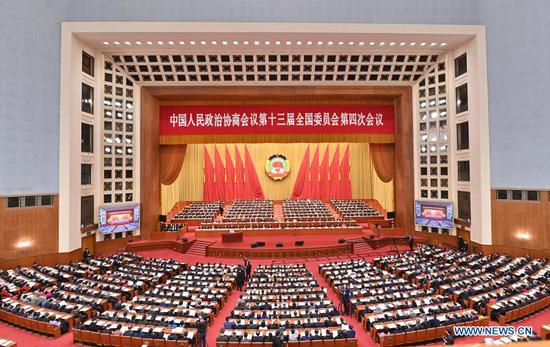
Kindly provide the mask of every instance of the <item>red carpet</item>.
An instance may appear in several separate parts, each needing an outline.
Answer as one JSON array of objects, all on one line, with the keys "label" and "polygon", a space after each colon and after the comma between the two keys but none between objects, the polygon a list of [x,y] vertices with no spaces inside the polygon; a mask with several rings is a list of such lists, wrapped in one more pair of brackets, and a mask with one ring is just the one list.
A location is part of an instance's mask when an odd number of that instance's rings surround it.
[{"label": "red carpet", "polygon": [[[7,338],[16,341],[20,347],[53,347],[80,346],[72,342],[72,333],[66,334],[56,340],[22,330],[0,322],[0,338]],[[291,259],[252,259],[251,262],[254,268],[260,264],[264,265],[274,263],[300,263],[305,262],[312,273],[318,280],[321,286],[326,287],[329,298],[338,306],[338,299],[326,281],[318,274],[318,264],[330,261],[343,261],[349,259],[346,255],[338,258],[334,257],[330,259],[325,258],[321,258],[317,260]],[[242,263],[242,259],[225,259],[186,255],[170,250],[155,250],[149,251],[137,252],[146,257],[170,258],[181,261],[185,261],[189,264],[193,264],[197,262],[222,262],[228,264],[238,264]],[[208,346],[215,347],[215,341],[226,318],[234,307],[241,292],[235,290],[230,296],[208,330],[207,337]],[[550,308],[545,311],[537,314],[519,322],[513,325],[532,326],[539,335],[541,326],[550,322]],[[355,319],[348,317],[344,317],[354,328],[358,341],[359,347],[370,347],[376,345],[368,334]],[[458,338],[454,344],[478,343],[483,341],[483,338],[477,337],[473,338]],[[378,250],[380,254],[389,251],[389,246]],[[441,345],[441,343],[436,343],[435,345]],[[493,322],[490,324],[497,324]]]}]

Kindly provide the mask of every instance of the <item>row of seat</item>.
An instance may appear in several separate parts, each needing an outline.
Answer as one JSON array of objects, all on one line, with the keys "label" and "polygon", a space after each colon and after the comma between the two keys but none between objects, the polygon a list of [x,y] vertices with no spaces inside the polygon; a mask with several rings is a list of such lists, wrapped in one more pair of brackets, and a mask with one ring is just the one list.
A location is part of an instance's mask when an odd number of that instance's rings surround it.
[{"label": "row of seat", "polygon": [[498,319],[499,324],[504,325],[509,322],[515,321],[550,306],[550,296],[543,299],[520,308],[508,311],[505,315],[500,315]]},{"label": "row of seat", "polygon": [[[289,341],[284,343],[285,347],[357,347],[357,339],[353,338],[354,339],[335,339],[319,340],[297,341]],[[217,342],[215,347],[267,347],[272,345],[272,342]]]},{"label": "row of seat", "polygon": [[107,334],[96,332],[86,331],[88,330],[73,329],[73,340],[77,342],[99,346],[130,347],[140,347],[144,345],[151,347],[186,347],[190,345],[187,341],[177,340],[151,339],[126,336],[118,334]]},{"label": "row of seat", "polygon": [[0,320],[10,323],[22,328],[33,331],[50,336],[52,336],[56,338],[61,336],[61,331],[60,327],[53,326],[52,324],[32,319],[25,318],[5,311],[0,311]]},{"label": "row of seat", "polygon": [[484,326],[488,325],[488,319],[484,317],[478,320],[460,323],[436,328],[432,328],[404,333],[384,335],[380,337],[380,347],[384,347],[406,345],[410,345],[422,343],[429,341],[440,340],[446,333],[447,329],[453,326]]}]

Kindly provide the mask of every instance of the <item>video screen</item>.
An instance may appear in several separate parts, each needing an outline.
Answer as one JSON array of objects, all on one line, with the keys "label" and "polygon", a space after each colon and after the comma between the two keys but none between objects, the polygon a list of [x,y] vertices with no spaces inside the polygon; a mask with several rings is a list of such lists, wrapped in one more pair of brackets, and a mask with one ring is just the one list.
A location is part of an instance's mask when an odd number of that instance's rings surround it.
[{"label": "video screen", "polygon": [[415,201],[415,223],[423,226],[443,228],[449,229],[453,227],[453,212],[452,203],[446,203],[430,201]]},{"label": "video screen", "polygon": [[131,205],[122,207],[119,206],[115,207],[99,207],[99,231],[104,234],[118,233],[120,232],[137,230],[140,226],[140,205]]}]

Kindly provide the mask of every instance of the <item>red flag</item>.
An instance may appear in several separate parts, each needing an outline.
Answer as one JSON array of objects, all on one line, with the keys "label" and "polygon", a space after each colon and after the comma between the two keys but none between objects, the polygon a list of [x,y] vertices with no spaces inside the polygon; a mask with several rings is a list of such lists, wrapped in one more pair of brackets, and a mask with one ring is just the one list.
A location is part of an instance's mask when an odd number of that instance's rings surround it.
[{"label": "red flag", "polygon": [[235,178],[235,168],[228,149],[227,144],[225,147],[225,161],[226,167],[225,172],[226,176],[225,189],[225,198],[230,201],[234,200]]},{"label": "red flag", "polygon": [[320,166],[319,193],[319,197],[322,199],[328,199],[329,195],[330,186],[329,185],[329,146],[327,145],[326,149],[323,156],[323,159]]},{"label": "red flag", "polygon": [[249,195],[251,199],[264,199],[264,196],[261,185],[259,181],[255,167],[249,152],[245,144],[245,157],[246,179],[246,185],[249,190],[251,194]]},{"label": "red flag", "polygon": [[352,195],[351,188],[350,172],[349,155],[349,145],[348,145],[344,154],[343,160],[340,166],[340,197],[343,199],[351,199]]},{"label": "red flag", "polygon": [[337,145],[337,148],[333,156],[333,158],[332,162],[330,166],[330,186],[329,197],[334,199],[338,199],[339,197],[339,145]]},{"label": "red flag", "polygon": [[235,146],[235,160],[236,164],[235,175],[235,180],[234,199],[243,199],[245,196],[245,184],[244,177],[245,175],[243,162],[240,155],[236,145]]},{"label": "red flag", "polygon": [[310,146],[308,145],[301,163],[301,166],[298,172],[292,193],[292,199],[305,198],[304,189],[306,181],[308,177],[309,166]]},{"label": "red flag", "polygon": [[310,167],[310,171],[309,192],[310,192],[309,196],[314,199],[319,199],[319,145],[317,145],[316,149],[313,156]]},{"label": "red flag", "polygon": [[220,155],[218,151],[217,146],[215,146],[215,188],[217,196],[217,200],[225,200],[225,169],[222,162]]},{"label": "red flag", "polygon": [[215,194],[214,179],[214,166],[211,159],[205,145],[204,150],[204,171],[203,194],[203,201],[212,201],[216,200]]}]

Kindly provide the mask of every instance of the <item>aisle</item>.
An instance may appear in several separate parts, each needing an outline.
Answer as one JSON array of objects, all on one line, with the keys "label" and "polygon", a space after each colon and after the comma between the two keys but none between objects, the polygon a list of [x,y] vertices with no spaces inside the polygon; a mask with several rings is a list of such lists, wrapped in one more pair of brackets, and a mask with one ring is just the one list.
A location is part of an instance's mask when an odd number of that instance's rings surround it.
[{"label": "aisle", "polygon": [[[212,347],[216,346],[216,339],[219,335],[221,327],[222,328],[227,316],[229,316],[231,312],[234,308],[240,296],[241,292],[235,288],[227,300],[224,305],[207,330],[207,346]],[[243,291],[245,288],[243,286]]]},{"label": "aisle", "polygon": [[[358,347],[373,347],[378,346],[358,321],[351,316],[343,316],[346,322],[352,326],[355,331],[356,335],[355,336],[358,342]],[[309,262],[305,264],[309,270],[318,281],[319,285],[327,289],[327,295],[337,308],[340,301],[336,293],[332,289],[328,282],[321,276],[318,270],[318,262],[313,263]]]}]

